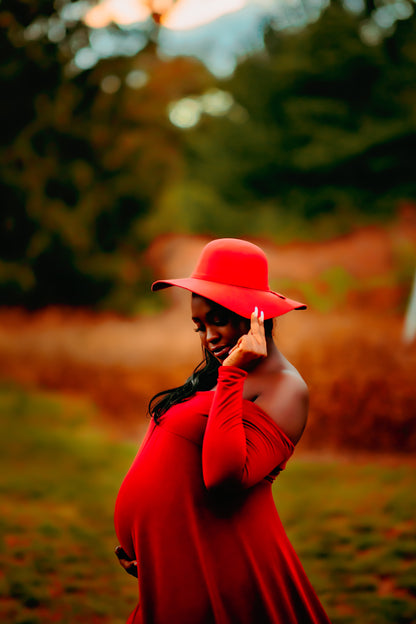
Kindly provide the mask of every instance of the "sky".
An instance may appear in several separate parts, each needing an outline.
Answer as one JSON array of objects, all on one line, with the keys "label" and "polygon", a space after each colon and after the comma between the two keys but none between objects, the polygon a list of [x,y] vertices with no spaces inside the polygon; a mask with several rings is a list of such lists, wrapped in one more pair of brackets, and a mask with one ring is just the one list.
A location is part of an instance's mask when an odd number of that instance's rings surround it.
[{"label": "sky", "polygon": [[307,4],[302,0],[102,0],[85,14],[84,21],[96,32],[91,36],[93,50],[82,50],[76,60],[77,66],[85,68],[94,61],[93,54],[109,56],[104,49],[111,47],[111,38],[103,32],[108,24],[117,23],[125,32],[115,45],[115,34],[112,34],[112,41],[122,55],[121,47],[126,47],[126,54],[137,53],[144,44],[146,39],[145,35],[137,32],[137,25],[149,23],[151,12],[161,14],[157,40],[159,53],[167,57],[181,55],[194,56],[203,62],[213,74],[220,78],[225,78],[232,74],[239,59],[246,55],[263,48],[264,42],[263,36],[265,23],[271,19],[278,30],[295,25],[302,26],[312,19],[318,17],[327,0],[308,0]]},{"label": "sky", "polygon": [[[162,13],[162,22],[163,27],[174,30],[187,30],[210,22],[222,15],[240,10],[245,6],[256,2],[251,0],[152,0],[117,0],[103,0],[87,13],[85,20],[88,25],[95,28],[103,27],[112,21],[125,25],[146,20],[150,15],[152,6],[153,11]],[[258,4],[270,5],[272,0],[257,0]]]},{"label": "sky", "polygon": [[[293,28],[298,29],[318,19],[330,0],[98,0],[97,4],[88,8],[82,18],[91,29],[90,45],[77,51],[74,63],[77,68],[83,70],[91,67],[102,58],[114,56],[133,56],[146,46],[149,36],[157,38],[158,53],[163,57],[186,56],[197,57],[218,78],[227,78],[234,72],[239,60],[264,48],[264,31],[268,24],[278,31]],[[386,2],[382,0],[379,6],[373,11],[372,18],[363,22],[360,33],[363,41],[369,45],[377,44],[394,25],[397,20],[407,19],[413,11],[413,5],[406,0],[395,0]],[[360,14],[364,7],[364,0],[343,0],[344,5],[353,13]],[[64,6],[70,12],[89,5],[83,0]],[[120,30],[105,28],[114,23],[120,26]],[[154,23],[161,26],[155,31]],[[155,19],[152,26],[151,14]]]}]

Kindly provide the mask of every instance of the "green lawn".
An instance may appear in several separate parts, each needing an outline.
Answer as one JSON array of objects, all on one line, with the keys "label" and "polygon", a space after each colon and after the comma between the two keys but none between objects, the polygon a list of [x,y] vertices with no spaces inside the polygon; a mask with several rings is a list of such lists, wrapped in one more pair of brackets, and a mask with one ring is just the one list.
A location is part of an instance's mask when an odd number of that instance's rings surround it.
[{"label": "green lawn", "polygon": [[124,624],[127,615],[136,602],[137,593],[134,580],[119,567],[113,549],[117,543],[113,528],[113,508],[118,488],[136,450],[135,445],[115,443],[91,425],[93,408],[86,403],[38,394],[27,394],[19,390],[3,388],[0,392],[1,436],[0,460],[2,464],[0,472],[1,511],[0,516],[1,545],[0,550],[0,622],[19,624],[46,624],[50,622]]},{"label": "green lawn", "polygon": [[[136,451],[136,444],[116,442],[94,426],[94,408],[86,402],[36,393],[26,393],[16,388],[5,386],[0,388],[0,493],[0,621],[10,624],[46,624],[54,622],[93,624],[123,624],[136,599],[135,581],[118,566],[113,550],[116,543],[112,515],[118,487]],[[415,506],[416,476],[413,468],[405,465],[398,468],[340,463],[314,463],[295,456],[284,473],[277,479],[274,491],[282,520],[307,572],[334,624],[404,624],[416,621],[416,569]]]},{"label": "green lawn", "polygon": [[408,624],[416,622],[416,531],[415,508],[416,476],[414,467],[403,464],[396,468],[383,466],[376,462],[364,465],[343,462],[323,463],[305,462],[295,456],[275,486],[275,497],[284,526],[314,586],[334,624]]}]

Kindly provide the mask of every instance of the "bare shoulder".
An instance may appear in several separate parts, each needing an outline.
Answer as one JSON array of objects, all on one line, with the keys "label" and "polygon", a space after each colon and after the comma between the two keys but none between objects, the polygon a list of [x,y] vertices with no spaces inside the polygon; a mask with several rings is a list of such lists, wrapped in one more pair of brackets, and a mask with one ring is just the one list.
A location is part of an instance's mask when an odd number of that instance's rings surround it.
[{"label": "bare shoulder", "polygon": [[296,369],[291,365],[268,375],[263,381],[262,388],[255,402],[264,410],[291,440],[295,445],[299,440],[306,426],[309,400],[309,393],[306,383]]}]

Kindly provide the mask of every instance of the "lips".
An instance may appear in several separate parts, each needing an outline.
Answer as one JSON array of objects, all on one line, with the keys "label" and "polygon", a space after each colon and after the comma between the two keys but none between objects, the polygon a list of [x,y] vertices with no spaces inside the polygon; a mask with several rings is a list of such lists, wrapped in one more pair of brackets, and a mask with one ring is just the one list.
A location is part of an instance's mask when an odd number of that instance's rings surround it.
[{"label": "lips", "polygon": [[221,360],[225,359],[228,355],[231,349],[230,345],[227,345],[223,346],[219,346],[211,350],[211,353],[217,358]]}]

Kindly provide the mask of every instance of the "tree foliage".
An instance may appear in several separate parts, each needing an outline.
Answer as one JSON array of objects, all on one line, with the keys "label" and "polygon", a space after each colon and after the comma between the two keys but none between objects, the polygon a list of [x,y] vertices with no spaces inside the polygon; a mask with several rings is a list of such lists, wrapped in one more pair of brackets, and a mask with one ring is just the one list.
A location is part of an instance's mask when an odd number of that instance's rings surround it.
[{"label": "tree foliage", "polygon": [[392,213],[397,199],[416,197],[416,180],[412,155],[416,147],[416,88],[413,77],[416,60],[415,17],[399,23],[394,33],[376,45],[368,46],[360,35],[361,17],[347,12],[339,3],[332,3],[318,21],[296,33],[282,33],[269,29],[266,35],[266,53],[253,56],[241,63],[231,80],[221,86],[231,92],[239,106],[246,112],[244,125],[232,119],[208,120],[187,136],[189,179],[215,188],[220,201],[239,211],[239,231],[257,231],[257,215],[266,212],[270,234],[294,214],[308,222],[323,215],[335,215],[343,223],[359,218],[369,218]]},{"label": "tree foliage", "polygon": [[[132,289],[140,287],[142,268],[138,256],[148,241],[142,232],[142,221],[151,211],[164,187],[182,173],[182,159],[179,133],[168,121],[166,109],[170,101],[205,88],[213,79],[197,62],[185,59],[161,60],[152,41],[134,58],[119,57],[103,59],[89,71],[77,71],[73,61],[76,52],[89,42],[89,31],[80,19],[65,25],[55,3],[39,1],[3,4],[0,11],[2,60],[1,76],[6,96],[0,103],[2,117],[6,122],[0,145],[2,211],[0,221],[0,304],[21,304],[32,308],[52,303],[60,304],[91,305],[103,299],[118,308],[128,307]],[[143,87],[135,89],[128,77],[135,73],[142,77]],[[51,41],[51,28],[60,25],[64,31],[57,41]]]},{"label": "tree foliage", "polygon": [[[75,56],[91,42],[91,33],[79,17],[63,18],[70,0],[3,1],[0,7],[1,80],[3,89],[0,110],[4,124],[0,136],[0,304],[39,307],[50,303],[92,305],[103,301],[116,309],[129,309],[147,273],[139,255],[153,237],[163,232],[182,231],[226,235],[265,234],[277,237],[300,232],[324,216],[347,228],[353,220],[390,213],[398,198],[416,198],[413,158],[416,146],[415,17],[397,23],[395,31],[375,46],[366,44],[361,35],[364,16],[353,15],[334,1],[319,20],[296,32],[266,30],[264,51],[243,60],[230,80],[217,81],[197,62],[189,58],[161,59],[153,40],[136,56],[104,58],[88,70],[76,71]],[[214,85],[233,94],[235,103],[226,116],[203,115],[200,125],[182,132],[168,121],[167,104],[205,91]]]}]

